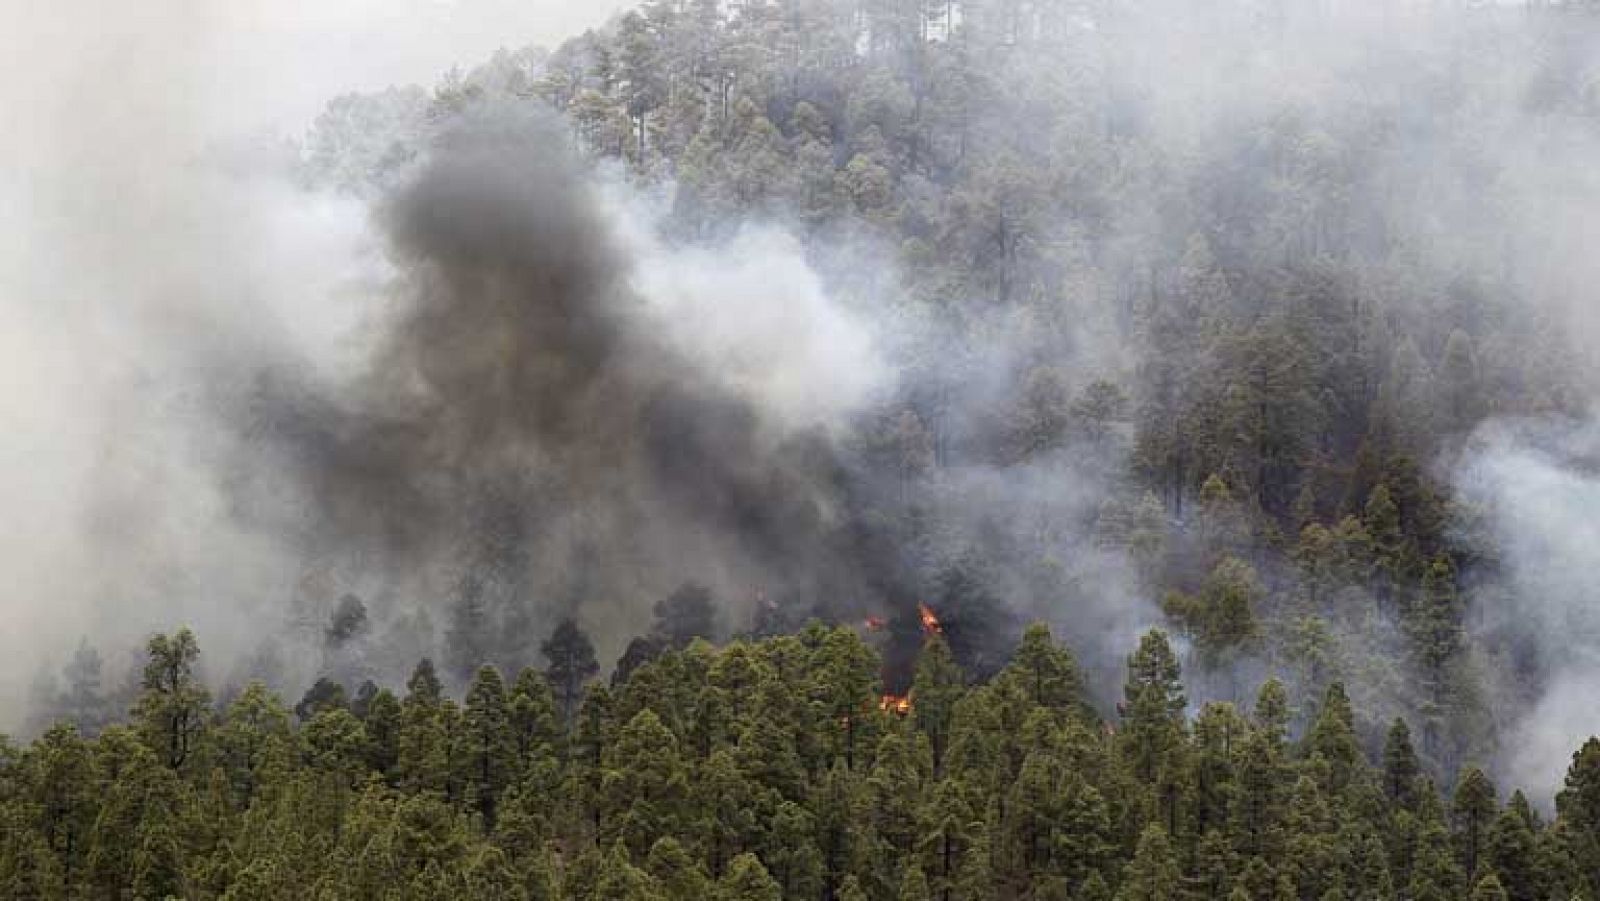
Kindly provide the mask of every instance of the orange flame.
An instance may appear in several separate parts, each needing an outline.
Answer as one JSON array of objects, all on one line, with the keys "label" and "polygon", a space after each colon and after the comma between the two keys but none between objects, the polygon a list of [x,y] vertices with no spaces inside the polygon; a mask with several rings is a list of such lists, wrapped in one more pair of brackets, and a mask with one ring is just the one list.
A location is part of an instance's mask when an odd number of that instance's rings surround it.
[{"label": "orange flame", "polygon": [[867,617],[864,622],[865,627],[870,631],[881,631],[886,627],[887,623],[884,617],[875,615]]},{"label": "orange flame", "polygon": [[924,633],[928,635],[942,633],[942,625],[933,611],[926,604],[918,603],[918,611]]},{"label": "orange flame", "polygon": [[910,714],[912,707],[910,695],[901,696],[886,694],[880,698],[880,709],[886,712],[902,715]]}]

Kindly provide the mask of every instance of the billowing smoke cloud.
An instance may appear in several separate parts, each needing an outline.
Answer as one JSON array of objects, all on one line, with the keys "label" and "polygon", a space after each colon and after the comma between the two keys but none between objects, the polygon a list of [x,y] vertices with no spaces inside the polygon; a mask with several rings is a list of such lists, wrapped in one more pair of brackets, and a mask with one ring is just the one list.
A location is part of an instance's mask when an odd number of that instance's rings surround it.
[{"label": "billowing smoke cloud", "polygon": [[[243,491],[243,512],[273,534],[301,534],[303,552],[326,560],[322,596],[301,599],[324,612],[346,591],[378,597],[381,620],[424,610],[471,621],[435,622],[436,632],[466,643],[465,652],[512,665],[535,661],[531,639],[561,615],[579,614],[610,646],[648,629],[650,604],[686,581],[704,582],[729,603],[726,627],[745,627],[757,596],[795,598],[807,611],[867,609],[898,581],[894,556],[867,558],[845,466],[831,439],[845,416],[886,386],[885,371],[862,325],[830,306],[793,241],[749,232],[719,250],[674,251],[619,222],[640,207],[609,205],[555,124],[509,110],[479,110],[444,128],[415,173],[382,206],[378,219],[392,247],[394,310],[366,371],[328,392],[277,365],[264,374],[244,405],[228,405],[256,437],[238,462],[241,486],[274,457],[273,478]],[[286,485],[306,493],[286,511],[279,495]],[[383,646],[403,654],[427,649],[391,640]]]},{"label": "billowing smoke cloud", "polygon": [[[914,599],[938,605],[962,659],[981,670],[1025,616],[1051,620],[1113,693],[1119,658],[1158,614],[1127,550],[1152,547],[1182,582],[1194,497],[1149,498],[1129,473],[1130,419],[1154,363],[1132,337],[1140,318],[1197,293],[1241,322],[1273,323],[1302,269],[1328,268],[1378,336],[1471,333],[1493,408],[1570,410],[1594,382],[1581,337],[1594,334],[1600,186],[1592,118],[1594,81],[1594,30],[1495,8],[1439,14],[1432,4],[1146,3],[1035,10],[1052,52],[996,55],[985,106],[966,110],[961,145],[976,159],[1005,146],[973,200],[942,206],[933,181],[903,185],[910,216],[928,226],[903,256],[931,270],[918,297],[895,292],[897,248],[856,230],[797,239],[779,226],[724,223],[717,243],[682,246],[662,237],[664,199],[573,159],[561,128],[494,104],[440,123],[420,88],[389,97],[416,158],[359,199],[294,186],[295,150],[267,140],[206,152],[218,122],[251,124],[281,83],[385,83],[390,72],[325,72],[302,51],[269,80],[236,61],[279,58],[256,34],[306,36],[271,5],[157,1],[124,21],[91,4],[7,13],[0,47],[29,64],[0,88],[11,120],[28,126],[0,143],[0,422],[0,495],[14,527],[0,546],[7,630],[0,640],[0,721],[17,719],[27,679],[86,634],[111,649],[183,622],[196,627],[217,681],[271,674],[290,692],[323,670],[388,678],[459,643],[509,666],[528,661],[552,619],[574,613],[595,633],[606,661],[648,626],[651,602],[692,578],[721,597],[724,631],[747,627],[757,612],[890,615],[915,640]],[[1528,677],[1529,733],[1550,741],[1508,764],[1521,780],[1548,784],[1571,737],[1560,726],[1597,674],[1585,657],[1583,495],[1590,487],[1581,427],[1534,440],[1527,429],[1484,433],[1471,447],[1457,485],[1480,504],[1508,577],[1473,597],[1474,633]],[[391,162],[392,137],[379,127],[359,147],[311,142],[353,179]],[[364,601],[369,630],[330,657],[323,634],[346,595]],[[1047,185],[1016,149],[1070,161]],[[1273,550],[1252,548],[1276,592],[1292,593]],[[1391,361],[1347,361],[1376,394]],[[366,27],[368,0],[343,0],[335,19]],[[299,96],[265,118],[300,123],[312,108]],[[1569,339],[1514,367],[1507,359],[1552,337]],[[1212,377],[1202,353],[1178,381]],[[1325,424],[1359,436],[1367,422]]]},{"label": "billowing smoke cloud", "polygon": [[1488,545],[1496,549],[1502,583],[1489,588],[1475,611],[1475,630],[1505,651],[1497,662],[1502,680],[1513,685],[1502,709],[1510,710],[1507,749],[1501,764],[1509,783],[1537,789],[1543,797],[1555,791],[1575,749],[1600,726],[1595,717],[1595,692],[1600,683],[1600,523],[1594,515],[1600,500],[1600,427],[1592,421],[1526,421],[1486,425],[1470,445],[1457,479],[1465,500],[1478,506]]},{"label": "billowing smoke cloud", "polygon": [[[0,90],[11,131],[0,148],[0,412],[6,431],[0,492],[11,526],[0,549],[6,628],[0,638],[0,729],[21,726],[33,676],[56,671],[82,635],[111,655],[107,688],[122,678],[143,635],[188,623],[200,634],[210,676],[220,684],[267,674],[291,693],[325,667],[328,618],[346,592],[365,599],[375,631],[339,666],[389,678],[445,645],[453,606],[479,593],[494,623],[520,609],[532,640],[580,602],[607,660],[648,625],[650,603],[692,575],[730,601],[725,628],[741,628],[758,591],[774,596],[849,523],[832,432],[885,378],[868,331],[830,301],[796,243],[777,229],[748,228],[716,250],[667,247],[654,233],[655,206],[583,169],[539,126],[491,115],[446,132],[421,167],[375,216],[364,200],[297,187],[295,149],[273,138],[214,143],[263,122],[303,122],[304,98],[274,94],[270,82],[320,83],[330,97],[359,66],[328,73],[276,41],[275,14],[169,0],[122,19],[95,5],[6,9],[2,43],[23,70]],[[815,580],[863,578],[850,562],[857,540]],[[271,78],[237,61],[263,56],[297,71]],[[812,585],[841,605],[861,603],[859,592]]]}]

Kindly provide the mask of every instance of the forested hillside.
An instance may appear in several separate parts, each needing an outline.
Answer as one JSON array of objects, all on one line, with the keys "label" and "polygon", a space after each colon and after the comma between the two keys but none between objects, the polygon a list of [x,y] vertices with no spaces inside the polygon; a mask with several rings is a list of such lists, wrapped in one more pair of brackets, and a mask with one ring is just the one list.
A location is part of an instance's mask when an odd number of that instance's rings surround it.
[{"label": "forested hillside", "polygon": [[1091,711],[1075,659],[1036,624],[994,678],[973,686],[930,622],[905,706],[877,696],[880,656],[856,628],[813,623],[796,635],[712,646],[698,639],[638,667],[627,680],[584,686],[598,670],[588,638],[568,622],[542,650],[549,665],[507,679],[492,666],[478,670],[460,703],[445,694],[432,664],[424,659],[400,694],[366,684],[353,697],[327,682],[291,711],[260,683],[217,710],[194,673],[200,650],[188,631],[152,638],[132,720],[87,740],[68,724],[51,729],[26,749],[0,744],[0,887],[7,898],[536,899],[571,901],[912,901],[1260,899],[1407,899],[1413,901],[1594,898],[1600,890],[1600,739],[1575,753],[1552,819],[1520,792],[1505,793],[1477,768],[1464,769],[1447,799],[1424,773],[1407,722],[1394,720],[1380,749],[1363,746],[1344,687],[1330,684],[1301,738],[1290,737],[1295,714],[1281,682],[1268,680],[1252,704],[1206,703],[1192,719],[1178,660],[1165,634],[1151,630],[1128,657],[1117,716],[1103,720]]},{"label": "forested hillside", "polygon": [[[1587,487],[1593,479],[1600,173],[1600,19],[1591,5],[1097,0],[654,0],[552,50],[504,52],[435,86],[338,97],[315,123],[293,165],[298,187],[372,204],[402,298],[356,392],[263,366],[227,409],[251,451],[221,477],[252,533],[291,536],[297,585],[271,586],[273,619],[215,602],[261,630],[253,652],[199,655],[207,634],[156,635],[133,664],[89,645],[38,684],[32,743],[0,745],[0,893],[16,898],[526,898],[538,901],[1166,901],[1600,899],[1600,741],[1569,742],[1596,730],[1592,548],[1546,498],[1570,484],[1517,481],[1516,448]],[[722,358],[661,338],[728,319],[629,320],[651,254],[692,273],[682,281],[759,320],[798,296],[863,327],[852,354],[785,369],[771,341],[731,360],[790,379],[743,393],[707,375]],[[1537,487],[1541,504],[1519,518],[1505,500]],[[733,290],[700,273],[745,263]]]},{"label": "forested hillside", "polygon": [[[781,2],[653,2],[553,51],[508,54],[424,92],[345,97],[332,106],[309,138],[307,179],[377,193],[422,153],[431,124],[476,106],[555,107],[588,157],[621,162],[634,185],[667,187],[671,240],[715,244],[751,221],[777,222],[801,235],[833,292],[877,321],[897,371],[897,393],[853,422],[847,446],[864,517],[906,570],[908,592],[945,612],[957,656],[978,675],[994,671],[1027,618],[1050,620],[1091,670],[1110,679],[1122,651],[1105,640],[1161,619],[1177,636],[1205,695],[1241,701],[1269,673],[1286,679],[1296,708],[1311,707],[1335,678],[1347,683],[1370,740],[1397,714],[1413,719],[1422,754],[1440,777],[1496,753],[1499,732],[1544,691],[1552,632],[1594,635],[1590,618],[1539,614],[1506,578],[1494,514],[1457,485],[1483,423],[1583,418],[1592,401],[1584,227],[1570,216],[1597,193],[1582,151],[1600,138],[1595,18],[1580,5],[1344,7],[1313,3]],[[737,599],[719,633],[794,628],[812,613],[831,620],[878,612],[799,592],[771,609]],[[484,641],[461,649],[459,679],[484,658],[519,667],[529,659]],[[514,624],[511,613],[458,608],[457,619]]]}]

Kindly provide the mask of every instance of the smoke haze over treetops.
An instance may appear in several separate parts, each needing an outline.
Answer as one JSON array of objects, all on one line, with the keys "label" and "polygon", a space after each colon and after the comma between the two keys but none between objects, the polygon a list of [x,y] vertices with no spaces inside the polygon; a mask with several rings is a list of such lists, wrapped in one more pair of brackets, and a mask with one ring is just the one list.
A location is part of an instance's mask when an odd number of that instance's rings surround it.
[{"label": "smoke haze over treetops", "polygon": [[1572,746],[1594,732],[1595,689],[1600,680],[1600,524],[1594,517],[1600,498],[1600,435],[1594,422],[1559,418],[1490,422],[1475,436],[1455,477],[1466,499],[1479,506],[1483,526],[1502,556],[1506,583],[1491,590],[1488,601],[1475,610],[1475,630],[1501,639],[1510,650],[1498,663],[1506,667],[1524,666],[1533,672],[1501,674],[1504,684],[1541,686],[1529,695],[1512,688],[1507,699],[1508,719],[1517,737],[1506,758],[1506,775],[1525,784],[1544,785],[1567,764]]},{"label": "smoke haze over treetops", "polygon": [[[923,5],[871,4],[661,5],[545,52],[503,54],[438,86],[337,97],[301,146],[223,134],[310,116],[298,76],[336,93],[402,78],[348,41],[354,74],[301,50],[272,78],[253,67],[294,35],[386,20],[361,0],[333,5],[316,27],[271,4],[161,2],[127,16],[84,3],[7,11],[0,47],[29,64],[0,93],[21,129],[0,144],[0,424],[0,499],[12,525],[0,549],[8,628],[0,643],[0,720],[17,718],[29,678],[86,634],[111,649],[179,623],[194,625],[219,683],[265,674],[298,688],[319,673],[390,680],[457,641],[502,666],[525,663],[556,618],[576,613],[610,659],[648,625],[651,604],[688,579],[709,584],[728,633],[766,612],[904,615],[919,598],[938,605],[961,663],[978,672],[1023,616],[1049,619],[1088,666],[1103,701],[1139,629],[1163,621],[1180,633],[1193,697],[1245,698],[1269,671],[1284,674],[1302,711],[1337,677],[1376,723],[1407,715],[1441,771],[1492,757],[1522,782],[1550,781],[1585,722],[1594,551],[1584,524],[1594,432],[1566,425],[1595,404],[1600,39],[1571,6],[1281,2]],[[484,58],[508,4],[456,4],[451,28],[397,27],[408,59]],[[367,604],[372,632],[331,655],[322,631],[345,594]],[[565,37],[506,18],[506,44]],[[1543,740],[1512,752],[1496,742],[1522,724]]]},{"label": "smoke haze over treetops", "polygon": [[[174,1],[127,20],[70,4],[48,18],[18,9],[7,44],[24,60],[47,35],[69,39],[3,95],[23,128],[6,141],[3,295],[5,465],[0,492],[13,516],[0,562],[7,579],[0,712],[15,726],[31,677],[82,635],[130,649],[146,631],[188,621],[217,648],[216,679],[257,672],[307,679],[320,664],[319,633],[340,592],[364,592],[376,621],[404,637],[368,666],[408,667],[445,633],[444,607],[463,593],[548,590],[547,614],[569,612],[581,596],[608,653],[648,623],[649,602],[673,588],[668,572],[754,593],[771,565],[796,578],[836,523],[830,428],[887,379],[865,330],[828,301],[792,238],[753,227],[720,252],[673,250],[654,237],[649,205],[603,185],[575,161],[562,137],[524,112],[489,113],[444,131],[432,160],[374,213],[362,201],[295,188],[283,146],[270,139],[214,143],[255,114],[213,109],[208,56],[249,33],[249,22]],[[167,53],[165,25],[193,27],[193,52]],[[117,59],[122,75],[85,94],[93,64]],[[539,555],[587,560],[588,583]]]},{"label": "smoke haze over treetops", "polygon": [[[648,605],[685,581],[703,580],[745,612],[757,593],[825,599],[859,609],[878,568],[895,564],[864,558],[831,432],[887,377],[863,328],[827,302],[793,246],[775,235],[752,232],[689,266],[642,234],[621,235],[596,186],[568,152],[557,128],[511,111],[479,111],[445,128],[415,176],[383,204],[380,215],[398,270],[392,287],[399,310],[376,347],[372,363],[346,392],[323,398],[285,373],[267,373],[244,413],[259,438],[240,462],[243,481],[262,464],[255,451],[271,445],[314,511],[303,539],[308,556],[323,554],[332,581],[381,600],[398,590],[408,599],[481,597],[484,633],[471,641],[480,651],[494,648],[494,635],[521,644],[492,650],[498,660],[529,660],[528,635],[576,611],[609,638],[648,626]],[[271,509],[284,485],[269,481],[253,494],[252,509]],[[279,525],[290,527],[303,508],[296,503]]]}]

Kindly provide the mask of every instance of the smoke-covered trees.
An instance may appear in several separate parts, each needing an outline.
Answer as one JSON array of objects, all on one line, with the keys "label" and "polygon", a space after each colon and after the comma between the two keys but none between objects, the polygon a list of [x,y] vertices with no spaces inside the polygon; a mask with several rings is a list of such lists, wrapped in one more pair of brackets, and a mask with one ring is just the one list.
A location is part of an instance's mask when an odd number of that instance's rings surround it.
[{"label": "smoke-covered trees", "polygon": [[682,647],[695,638],[714,638],[716,607],[710,588],[692,581],[685,583],[654,606],[655,623],[653,632],[661,637],[669,647]]},{"label": "smoke-covered trees", "polygon": [[[572,723],[561,718],[545,675],[525,669],[509,688],[496,668],[481,666],[459,705],[425,660],[415,668],[402,701],[378,688],[359,712],[324,706],[295,726],[282,702],[256,683],[218,712],[188,685],[200,650],[187,630],[148,643],[148,695],[136,707],[138,730],[113,725],[91,739],[62,723],[24,747],[0,744],[0,894],[18,898],[474,897],[574,901],[609,898],[691,901],[704,895],[765,901],[998,901],[1004,899],[1358,898],[1379,901],[1474,898],[1538,901],[1593,893],[1600,836],[1600,739],[1575,752],[1553,823],[1542,823],[1519,792],[1502,809],[1486,776],[1468,768],[1444,799],[1423,775],[1404,721],[1393,723],[1380,760],[1370,758],[1354,727],[1364,716],[1335,682],[1298,730],[1282,684],[1267,681],[1249,719],[1228,703],[1208,703],[1192,714],[1175,653],[1163,633],[1148,632],[1128,659],[1121,718],[1105,722],[1087,702],[1076,660],[1035,625],[992,680],[971,682],[936,631],[925,637],[909,714],[879,706],[878,653],[852,628],[814,625],[798,635],[667,650],[611,689],[596,686]],[[184,758],[173,764],[173,727],[182,722]],[[187,720],[168,715],[184,699]]]},{"label": "smoke-covered trees", "polygon": [[[1493,549],[1463,541],[1472,515],[1436,474],[1487,413],[1576,408],[1587,387],[1540,360],[1553,326],[1516,315],[1520,279],[1487,259],[1517,236],[1496,231],[1521,172],[1484,163],[1463,140],[1509,91],[1474,53],[1428,52],[1399,71],[1340,70],[1360,108],[1297,90],[1229,111],[1223,126],[1148,78],[1160,41],[1235,29],[1242,47],[1228,78],[1183,77],[1186,88],[1280,74],[1284,29],[1311,29],[1338,4],[1223,2],[1162,22],[1146,4],[719,2],[652,3],[558,49],[451,76],[438,91],[341,98],[312,133],[307,176],[368,194],[422,153],[426,125],[484,101],[555,107],[585,152],[618,160],[636,182],[672,182],[669,240],[718,240],[750,217],[790,222],[835,289],[862,307],[888,308],[903,384],[850,424],[838,442],[864,492],[828,509],[887,548],[873,559],[906,623],[913,592],[949,623],[918,648],[898,638],[886,687],[881,647],[846,624],[783,633],[815,608],[846,622],[874,597],[842,597],[821,573],[812,590],[762,596],[755,641],[709,644],[748,625],[697,582],[672,591],[602,685],[593,641],[568,618],[539,646],[547,666],[510,675],[548,625],[529,612],[586,603],[605,561],[585,560],[566,595],[519,599],[518,619],[468,573],[441,628],[444,679],[424,660],[406,685],[349,691],[340,662],[375,635],[386,612],[344,595],[312,642],[335,664],[292,709],[257,684],[214,711],[197,675],[198,648],[188,631],[151,639],[131,727],[114,727],[100,661],[85,645],[50,702],[65,721],[22,748],[0,742],[0,891],[19,897],[527,897],[542,901],[738,899],[813,901],[1062,901],[1066,899],[1538,899],[1600,896],[1600,743],[1579,750],[1549,824],[1515,794],[1503,810],[1479,762],[1494,748],[1478,680],[1485,660],[1530,674],[1516,646],[1466,629],[1498,567]],[[1422,228],[1393,196],[1422,175],[1384,163],[1410,153],[1466,185],[1449,215],[1423,203]],[[1082,667],[1043,625],[1013,629],[1015,610],[1049,612],[1071,646],[1102,651],[1148,613],[1155,597],[1171,631],[1144,634],[1117,680],[1122,644]],[[1550,53],[1539,79],[1587,97],[1591,75]],[[1456,253],[1434,223],[1476,210],[1486,232]],[[1574,101],[1562,119],[1592,121],[1592,101]],[[738,509],[739,526],[791,511]],[[806,565],[829,568],[848,556],[833,546]],[[670,582],[623,601],[645,609]],[[882,269],[904,282],[880,292]]]},{"label": "smoke-covered trees", "polygon": [[572,619],[565,619],[558,624],[548,640],[540,648],[549,665],[545,672],[565,721],[571,722],[582,699],[584,685],[600,672],[591,641]]},{"label": "smoke-covered trees", "polygon": [[[1591,71],[1546,43],[1594,32],[1592,15],[1507,17],[1497,5],[1409,4],[1390,21],[1357,4],[1223,0],[1201,12],[1153,3],[691,2],[649,2],[547,53],[524,51],[448,77],[430,99],[405,91],[338,99],[312,132],[305,169],[311,180],[375,193],[427,149],[427,136],[465,110],[556,110],[583,154],[617,163],[629,181],[671,198],[657,229],[666,243],[716,247],[750,220],[789,226],[833,295],[885,326],[897,384],[841,429],[835,444],[852,484],[816,486],[828,509],[875,535],[866,587],[811,584],[842,559],[758,561],[780,585],[731,585],[741,567],[705,566],[718,593],[755,591],[757,615],[705,602],[711,588],[687,584],[659,602],[649,634],[634,637],[611,672],[618,686],[667,649],[700,637],[787,632],[816,610],[846,620],[912,592],[967,623],[947,635],[954,657],[975,676],[994,673],[1010,609],[1107,613],[1055,623],[1074,647],[1093,648],[1108,621],[1158,598],[1197,683],[1243,703],[1259,670],[1281,671],[1302,714],[1337,680],[1369,718],[1355,724],[1364,742],[1399,715],[1411,721],[1420,765],[1438,777],[1494,753],[1488,698],[1518,695],[1541,669],[1508,637],[1464,628],[1502,574],[1493,539],[1467,534],[1475,514],[1440,477],[1485,416],[1582,411],[1592,379],[1575,378],[1561,316],[1535,306],[1536,272],[1554,265],[1515,224],[1543,153],[1527,146],[1506,158],[1483,131],[1592,136]],[[513,667],[544,632],[532,610],[573,608],[601,595],[642,615],[671,581],[615,597],[607,580],[633,580],[633,557],[589,544],[569,561],[573,586],[528,592],[515,618],[468,577],[446,616],[440,662],[457,687],[486,659]],[[550,639],[556,705],[570,722],[596,674],[569,627]],[[1532,94],[1527,78],[1567,99],[1546,109],[1508,100]],[[1477,41],[1505,47],[1507,66],[1475,65]],[[739,523],[785,521],[788,510],[740,507]],[[1117,666],[1116,649],[1084,660],[1100,676]],[[723,504],[722,492],[709,489],[690,503]],[[1173,55],[1181,78],[1150,66]],[[880,594],[880,569],[904,568]]]},{"label": "smoke-covered trees", "polygon": [[63,672],[65,687],[60,702],[60,717],[76,725],[80,733],[92,736],[109,723],[115,713],[105,693],[103,682],[103,661],[98,651],[86,641],[82,641]]}]

